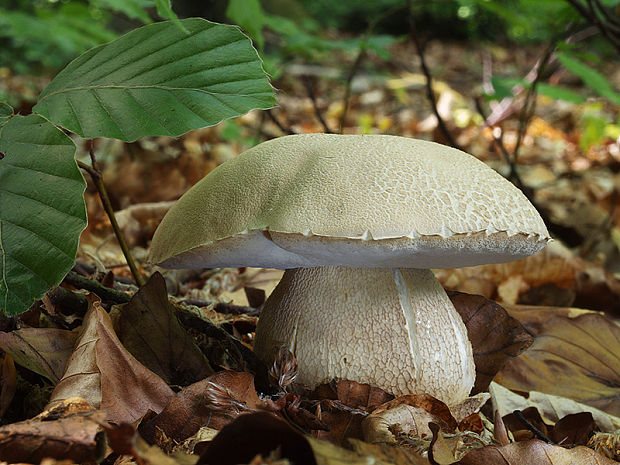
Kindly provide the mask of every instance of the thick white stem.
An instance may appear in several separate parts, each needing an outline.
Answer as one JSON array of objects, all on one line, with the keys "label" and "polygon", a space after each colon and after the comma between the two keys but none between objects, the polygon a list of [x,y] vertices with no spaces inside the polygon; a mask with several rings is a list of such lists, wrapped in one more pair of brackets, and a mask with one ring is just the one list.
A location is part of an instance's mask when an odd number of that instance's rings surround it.
[{"label": "thick white stem", "polygon": [[299,364],[298,382],[313,386],[335,379],[347,379],[377,386],[396,395],[426,392],[452,405],[467,397],[475,379],[475,367],[465,326],[443,289],[429,270],[332,267],[287,270],[282,280],[265,304],[256,330],[255,351],[264,361],[272,361],[275,347],[288,346],[295,355]]}]

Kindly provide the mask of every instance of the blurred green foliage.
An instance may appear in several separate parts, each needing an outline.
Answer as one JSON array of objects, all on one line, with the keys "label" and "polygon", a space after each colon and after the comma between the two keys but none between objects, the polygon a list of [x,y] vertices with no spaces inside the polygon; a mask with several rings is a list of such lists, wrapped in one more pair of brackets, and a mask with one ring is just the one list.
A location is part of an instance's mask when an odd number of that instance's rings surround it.
[{"label": "blurred green foliage", "polygon": [[[230,0],[226,12],[230,21],[240,26],[254,41],[265,61],[266,70],[272,77],[277,78],[281,72],[281,63],[289,58],[294,57],[319,61],[328,53],[335,51],[340,51],[346,53],[356,53],[360,50],[372,50],[384,59],[389,58],[388,47],[400,39],[393,34],[372,34],[373,24],[367,25],[366,33],[354,38],[336,39],[325,37],[322,33],[324,26],[316,19],[308,15],[302,7],[302,16],[294,19],[275,13],[268,13],[259,0]],[[279,39],[276,47],[265,50],[265,43],[264,32],[266,28],[277,35]],[[279,13],[288,14],[286,8],[282,12],[273,6],[273,2],[266,0],[266,4],[271,5],[271,9]],[[378,19],[384,15],[380,14]]]},{"label": "blurred green foliage", "polygon": [[[397,41],[407,38],[409,33],[408,9],[410,5],[416,30],[423,38],[480,40],[506,46],[542,45],[557,39],[557,59],[563,68],[583,82],[585,88],[577,90],[540,81],[537,86],[537,93],[551,98],[583,105],[589,97],[597,97],[616,105],[620,105],[620,93],[617,85],[610,83],[600,71],[607,60],[617,58],[617,51],[599,35],[578,43],[567,43],[562,40],[569,30],[583,30],[588,24],[567,0],[446,0],[430,1],[414,0],[367,0],[209,0],[199,3],[186,0],[177,0],[175,8],[181,17],[198,12],[207,19],[231,22],[240,26],[253,40],[265,63],[265,69],[276,80],[284,70],[283,64],[292,60],[321,62],[334,59],[334,51],[354,58],[360,51],[369,50],[384,59],[389,59],[389,47]],[[80,53],[94,45],[112,40],[125,31],[159,17],[175,19],[169,0],[5,0],[0,7],[0,63],[11,68],[14,73],[49,74],[59,69]],[[614,132],[615,122],[593,116],[597,112],[585,111],[580,123],[584,128],[584,146],[588,146],[597,136],[603,138]],[[500,99],[512,95],[515,86],[530,86],[521,76],[496,76],[492,83],[496,92],[488,99]],[[600,0],[612,13],[619,17],[620,0]],[[332,34],[329,30],[339,30],[340,34]]]},{"label": "blurred green foliage", "polygon": [[85,0],[81,1],[43,0],[15,0],[4,2],[0,8],[0,63],[11,68],[16,73],[30,73],[37,74],[56,71],[85,50],[99,44],[113,40],[122,32],[138,25],[152,22],[146,10],[156,5],[152,0]]}]

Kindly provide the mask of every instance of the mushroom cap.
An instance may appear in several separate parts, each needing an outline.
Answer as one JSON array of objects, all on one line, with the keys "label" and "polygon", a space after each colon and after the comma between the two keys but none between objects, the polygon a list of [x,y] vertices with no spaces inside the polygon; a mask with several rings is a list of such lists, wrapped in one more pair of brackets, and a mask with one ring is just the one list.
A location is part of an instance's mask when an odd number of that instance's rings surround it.
[{"label": "mushroom cap", "polygon": [[549,235],[541,217],[522,192],[485,164],[469,154],[437,143],[395,136],[305,134],[282,137],[259,144],[215,169],[181,197],[165,217],[156,232],[151,245],[151,261],[167,268],[192,268],[226,266],[252,266],[286,268],[325,266],[435,268],[468,266],[516,260],[537,252],[546,245]]}]

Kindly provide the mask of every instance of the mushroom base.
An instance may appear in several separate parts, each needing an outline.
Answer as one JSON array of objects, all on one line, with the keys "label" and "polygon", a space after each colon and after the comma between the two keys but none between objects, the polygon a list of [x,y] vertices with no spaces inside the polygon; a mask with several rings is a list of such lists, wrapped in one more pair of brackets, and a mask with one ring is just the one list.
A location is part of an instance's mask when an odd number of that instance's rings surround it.
[{"label": "mushroom base", "polygon": [[430,270],[333,267],[288,269],[264,306],[257,326],[254,350],[262,360],[271,363],[278,347],[287,346],[297,358],[299,369],[296,381],[312,388],[335,379],[346,379],[379,387],[393,394],[428,393],[450,405],[455,404],[467,397],[475,381],[475,367],[465,325],[441,286]]}]

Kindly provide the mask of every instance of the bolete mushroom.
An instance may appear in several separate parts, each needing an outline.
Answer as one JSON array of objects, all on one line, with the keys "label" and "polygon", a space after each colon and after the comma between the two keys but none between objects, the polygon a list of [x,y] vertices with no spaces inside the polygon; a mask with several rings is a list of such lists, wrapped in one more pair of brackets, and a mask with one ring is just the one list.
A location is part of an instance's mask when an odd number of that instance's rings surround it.
[{"label": "bolete mushroom", "polygon": [[282,137],[258,145],[215,169],[185,194],[166,215],[155,234],[151,246],[151,261],[170,268],[250,266],[286,269],[283,278],[265,304],[258,323],[254,347],[258,356],[269,363],[281,345],[291,349],[299,364],[297,381],[313,387],[336,378],[372,384],[396,395],[426,392],[452,405],[467,397],[476,377],[472,351],[464,323],[430,269],[505,262],[523,258],[542,249],[550,237],[541,218],[522,192],[485,164],[466,153],[436,143],[394,136],[309,134]]}]

